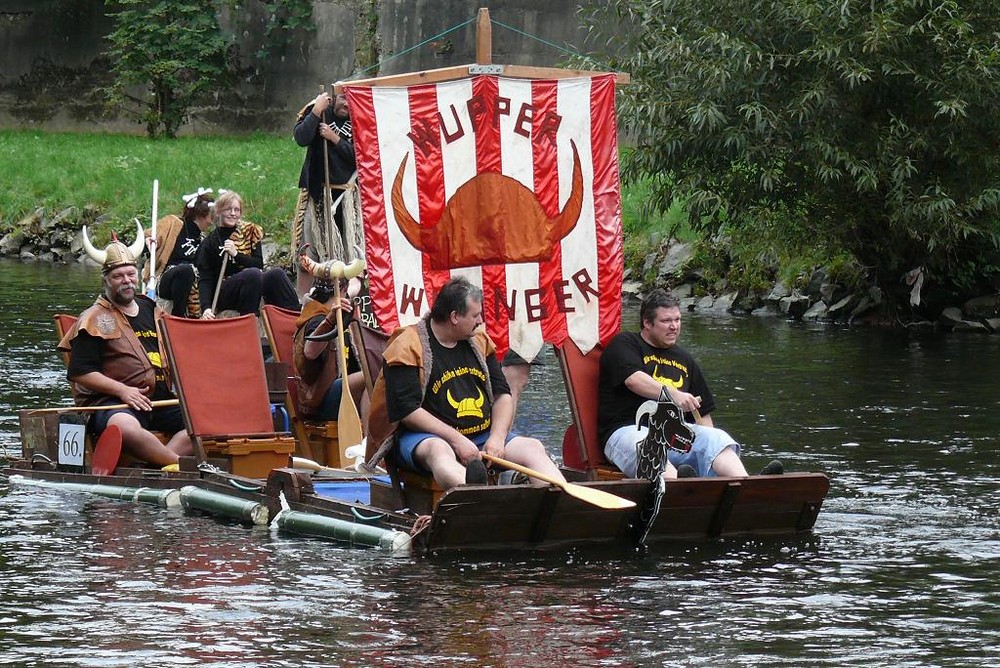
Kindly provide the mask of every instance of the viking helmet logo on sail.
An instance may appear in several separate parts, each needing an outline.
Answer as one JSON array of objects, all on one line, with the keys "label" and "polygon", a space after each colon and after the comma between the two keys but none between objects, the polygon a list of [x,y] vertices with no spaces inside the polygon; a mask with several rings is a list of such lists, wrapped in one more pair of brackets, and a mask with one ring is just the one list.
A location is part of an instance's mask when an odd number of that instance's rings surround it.
[{"label": "viking helmet logo on sail", "polygon": [[408,241],[429,257],[433,269],[446,269],[495,264],[538,262],[551,259],[554,247],[577,225],[582,208],[584,191],[580,157],[575,142],[571,142],[573,158],[572,191],[563,208],[555,217],[549,217],[533,192],[514,178],[493,172],[477,174],[457,189],[447,202],[441,217],[425,225],[419,224],[408,210],[402,194],[402,183],[409,156],[404,156],[393,184],[391,199],[396,221]]},{"label": "viking helmet logo on sail", "polygon": [[467,78],[406,86],[396,83],[344,82],[351,108],[372,307],[385,331],[414,322],[428,311],[439,289],[453,276],[462,275],[483,289],[483,319],[500,355],[510,348],[530,361],[546,342],[559,344],[570,336],[583,351],[610,339],[620,328],[623,269],[614,74],[550,79],[521,79],[477,74]]}]

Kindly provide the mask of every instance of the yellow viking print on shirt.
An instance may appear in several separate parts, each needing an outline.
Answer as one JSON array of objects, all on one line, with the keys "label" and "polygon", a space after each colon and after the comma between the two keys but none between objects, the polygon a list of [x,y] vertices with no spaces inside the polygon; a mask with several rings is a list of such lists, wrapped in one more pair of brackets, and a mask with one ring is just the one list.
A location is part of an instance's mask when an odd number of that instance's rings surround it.
[{"label": "yellow viking print on shirt", "polygon": [[452,395],[449,388],[446,393],[449,404],[456,409],[456,417],[461,418],[468,417],[483,418],[483,413],[482,408],[485,398],[480,389],[477,399],[469,397],[456,402]]},{"label": "yellow viking print on shirt", "polygon": [[154,368],[159,369],[163,368],[162,360],[161,356],[159,352],[147,352],[147,356],[150,362]]},{"label": "yellow viking print on shirt", "polygon": [[654,380],[665,386],[668,385],[676,389],[680,390],[684,383],[684,378],[682,377],[675,380],[659,374],[659,365],[657,365],[651,374]]}]

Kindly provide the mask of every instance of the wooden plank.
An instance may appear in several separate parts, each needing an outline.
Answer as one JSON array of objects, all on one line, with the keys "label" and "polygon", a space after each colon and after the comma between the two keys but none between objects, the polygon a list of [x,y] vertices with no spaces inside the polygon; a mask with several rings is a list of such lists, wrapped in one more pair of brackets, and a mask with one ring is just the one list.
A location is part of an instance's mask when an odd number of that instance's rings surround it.
[{"label": "wooden plank", "polygon": [[[334,86],[337,93],[351,87],[403,87],[415,85],[438,83],[472,77],[479,66],[476,63],[414,72],[364,79],[336,82]],[[499,76],[520,79],[554,79],[577,78],[600,76],[608,73],[595,71],[519,65],[494,65],[490,67],[499,68]],[[614,73],[617,85],[630,84],[630,75],[623,73]]]},{"label": "wooden plank", "polygon": [[[610,543],[619,540],[625,526],[636,511],[603,510],[569,496],[557,489],[518,485],[514,486],[471,488],[459,487],[449,491],[441,500],[435,512],[428,540],[428,550],[511,548],[538,548],[566,544],[593,543]],[[489,522],[484,522],[484,508],[489,516]]]},{"label": "wooden plank", "polygon": [[723,491],[722,497],[717,504],[707,531],[708,537],[715,537],[721,534],[729,519],[742,489],[742,485],[741,481],[729,481]]}]

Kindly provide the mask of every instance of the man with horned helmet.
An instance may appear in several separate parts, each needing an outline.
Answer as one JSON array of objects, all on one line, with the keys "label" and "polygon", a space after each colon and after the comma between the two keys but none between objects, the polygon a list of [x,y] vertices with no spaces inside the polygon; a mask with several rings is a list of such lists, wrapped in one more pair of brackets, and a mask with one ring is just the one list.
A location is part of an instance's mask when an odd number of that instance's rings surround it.
[{"label": "man with horned helmet", "polygon": [[[429,472],[444,490],[465,482],[485,484],[486,474],[481,452],[529,467],[558,480],[565,480],[539,440],[510,433],[514,410],[510,392],[495,353],[495,346],[482,328],[483,292],[463,277],[455,277],[442,286],[429,313],[416,324],[396,330],[383,353],[384,365],[373,392],[368,437],[370,447],[379,449],[367,462],[375,465],[397,436],[394,455],[398,465],[419,472]],[[532,479],[532,484],[546,484]]]},{"label": "man with horned helmet", "polygon": [[[347,280],[332,276],[329,270],[323,271],[325,263],[320,264],[303,254],[300,258],[301,267],[314,277],[313,286],[297,320],[293,346],[293,362],[298,384],[299,411],[305,418],[321,420],[336,420],[343,390],[339,367],[336,309],[341,309],[343,326],[347,327],[354,314],[354,304],[348,295]],[[365,379],[361,370],[355,343],[348,330],[344,332],[347,348],[348,387],[355,402],[360,406],[365,387]],[[333,280],[341,280],[341,300],[337,303]]]},{"label": "man with horned helmet", "polygon": [[[92,306],[83,312],[58,345],[58,350],[70,353],[67,376],[73,384],[76,401],[79,405],[90,406],[125,404],[129,407],[92,413],[90,430],[97,437],[108,425],[117,425],[121,431],[123,449],[138,459],[160,467],[178,463],[179,456],[193,454],[192,443],[184,428],[183,417],[179,406],[153,407],[152,401],[174,398],[167,385],[161,362],[155,321],[160,313],[154,302],[140,292],[136,257],[145,242],[141,227],[137,222],[138,234],[131,247],[114,239],[102,252],[91,244],[85,226],[83,232],[84,246],[89,256],[102,266],[103,293]],[[150,430],[165,432],[172,435],[165,446]]]}]

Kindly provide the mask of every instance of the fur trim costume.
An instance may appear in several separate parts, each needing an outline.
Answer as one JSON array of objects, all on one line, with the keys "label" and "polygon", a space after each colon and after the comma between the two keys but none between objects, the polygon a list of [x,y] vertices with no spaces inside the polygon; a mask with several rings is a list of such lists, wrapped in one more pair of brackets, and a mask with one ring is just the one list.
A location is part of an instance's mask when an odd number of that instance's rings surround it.
[{"label": "fur trim costume", "polygon": [[[404,365],[418,368],[421,396],[426,396],[428,380],[433,366],[433,359],[428,331],[429,313],[416,324],[397,329],[390,338],[383,354],[384,365]],[[399,422],[389,422],[384,373],[380,373],[374,387],[369,416],[366,457],[368,466],[374,467],[382,460],[394,444]],[[480,329],[469,341],[480,366],[487,378],[486,387],[487,397],[491,405],[494,400],[486,358],[496,350],[495,345],[485,332]]]},{"label": "fur trim costume", "polygon": [[[69,353],[72,349],[72,342],[82,329],[95,338],[103,339],[105,343],[103,358],[103,373],[109,377],[128,386],[140,388],[154,386],[156,379],[155,370],[142,344],[136,336],[124,315],[102,295],[94,304],[82,313],[76,322],[57,345],[59,351]],[[74,383],[74,394],[77,404],[86,406],[97,405],[106,395],[100,394]],[[159,314],[151,300],[143,295],[135,295],[135,301],[145,300]]]}]

